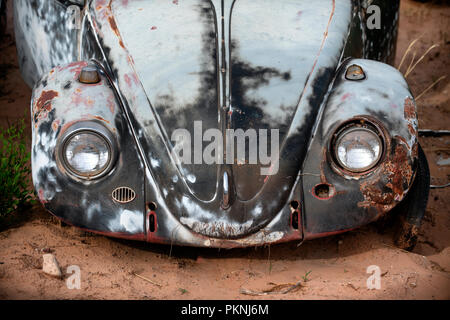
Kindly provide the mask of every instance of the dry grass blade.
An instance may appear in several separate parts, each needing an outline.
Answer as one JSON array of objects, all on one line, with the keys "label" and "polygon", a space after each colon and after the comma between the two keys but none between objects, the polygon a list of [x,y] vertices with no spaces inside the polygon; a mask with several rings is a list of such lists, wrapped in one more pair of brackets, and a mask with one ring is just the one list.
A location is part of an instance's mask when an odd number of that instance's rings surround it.
[{"label": "dry grass blade", "polygon": [[407,70],[405,74],[408,73],[408,72],[411,68],[415,61],[416,53],[417,52],[414,52],[410,63],[408,66]]},{"label": "dry grass blade", "polygon": [[441,189],[450,187],[450,183],[446,183],[448,184],[440,185],[430,185],[430,188],[433,189]]},{"label": "dry grass blade", "polygon": [[421,57],[412,67],[408,68],[407,72],[405,74],[405,78],[409,77],[408,76],[415,68],[425,57],[431,50],[439,46],[440,45],[435,44],[431,46]]},{"label": "dry grass blade", "polygon": [[415,44],[422,36],[420,36],[420,37],[412,41],[405,52],[399,65],[398,70],[400,70],[409,52]]},{"label": "dry grass blade", "polygon": [[241,294],[253,296],[261,296],[268,295],[268,293],[263,292],[259,292],[253,291],[243,288],[241,288],[240,291]]},{"label": "dry grass blade", "polygon": [[292,284],[285,284],[275,285],[272,287],[268,289],[261,291],[256,291],[250,290],[243,288],[241,288],[240,293],[242,294],[256,296],[262,296],[272,294],[286,294],[290,292],[294,292],[298,290],[302,287],[301,281],[296,282],[298,283]]},{"label": "dry grass blade", "polygon": [[420,94],[415,98],[416,102],[418,100],[432,88],[438,83],[446,78],[446,76],[442,76],[427,88]]},{"label": "dry grass blade", "polygon": [[161,288],[163,286],[145,277],[135,273],[132,273],[133,275],[142,279],[148,282]]}]

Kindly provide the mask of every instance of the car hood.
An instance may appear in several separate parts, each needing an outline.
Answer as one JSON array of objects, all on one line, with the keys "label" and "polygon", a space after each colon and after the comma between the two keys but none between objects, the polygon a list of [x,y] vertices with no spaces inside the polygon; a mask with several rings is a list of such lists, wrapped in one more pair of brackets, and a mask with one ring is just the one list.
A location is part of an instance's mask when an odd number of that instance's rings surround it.
[{"label": "car hood", "polygon": [[[288,200],[304,159],[312,128],[343,51],[351,17],[351,1],[340,1],[338,6],[333,0],[299,1],[134,1],[126,2],[113,0],[104,12],[98,4],[93,10],[108,61],[116,79],[148,168],[148,178],[156,191],[155,195],[180,222],[197,232],[212,237],[240,237],[259,229],[273,219],[283,208]],[[172,138],[177,129],[185,130],[192,136],[192,162],[195,151],[202,153],[209,142],[193,141],[212,128],[218,129],[225,134],[226,129],[277,130],[279,137],[279,159],[266,165],[248,163],[239,159],[232,164],[205,164],[202,158],[191,164],[184,162],[172,152],[175,144]],[[229,200],[224,207],[224,194],[229,194]],[[269,166],[270,170],[262,173],[260,168]]]}]

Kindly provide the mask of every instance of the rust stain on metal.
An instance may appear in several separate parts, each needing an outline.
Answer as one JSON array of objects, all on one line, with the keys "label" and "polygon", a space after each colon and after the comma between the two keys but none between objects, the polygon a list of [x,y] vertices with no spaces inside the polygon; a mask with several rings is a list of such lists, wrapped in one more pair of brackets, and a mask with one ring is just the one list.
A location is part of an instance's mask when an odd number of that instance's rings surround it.
[{"label": "rust stain on metal", "polygon": [[324,169],[325,163],[327,160],[327,156],[326,158],[327,150],[325,146],[322,150],[322,159],[320,165],[320,180],[322,184],[328,184],[328,182],[327,182]]},{"label": "rust stain on metal", "polygon": [[395,139],[397,139],[403,143],[407,148],[409,148],[408,144],[406,140],[406,139],[401,136],[397,135],[396,137],[395,135]]},{"label": "rust stain on metal", "polygon": [[36,111],[39,112],[44,108],[48,111],[52,110],[51,109],[51,105],[48,103],[60,94],[57,92],[53,90],[48,90],[50,91],[43,91],[40,96],[36,103]]},{"label": "rust stain on metal", "polygon": [[403,146],[397,145],[392,162],[391,163],[395,166],[392,169],[390,177],[392,180],[392,182],[386,186],[390,187],[396,194],[402,194],[408,188],[409,182],[411,179],[413,174],[413,170],[409,164],[407,152]]},{"label": "rust stain on metal", "polygon": [[408,123],[408,130],[409,132],[412,136],[416,136],[417,134],[417,132],[413,125],[410,123]]},{"label": "rust stain on metal", "polygon": [[418,158],[418,143],[416,142],[413,146],[411,152],[411,156],[415,158]]},{"label": "rust stain on metal", "polygon": [[397,231],[397,236],[395,241],[395,245],[402,249],[407,250],[411,249],[413,248],[418,236],[419,232],[419,227],[408,222],[402,217],[401,220],[400,226]]},{"label": "rust stain on metal", "polygon": [[416,117],[416,107],[412,99],[408,97],[408,98],[405,99],[404,108],[404,115],[405,119],[409,120],[417,118]]},{"label": "rust stain on metal", "polygon": [[125,48],[124,44],[122,40],[116,23],[114,18],[111,15],[109,18],[108,16],[108,21],[112,29],[119,39],[119,43],[122,48]]},{"label": "rust stain on metal", "polygon": [[44,191],[41,187],[38,191],[38,195],[39,201],[43,204],[47,203],[49,202],[45,199],[44,192]]},{"label": "rust stain on metal", "polygon": [[89,96],[84,94],[83,90],[82,90],[79,88],[77,88],[74,92],[72,96],[71,102],[76,105],[80,105],[83,104],[88,107],[92,107],[94,105],[95,101]]},{"label": "rust stain on metal", "polygon": [[108,107],[111,113],[114,114],[115,110],[115,101],[114,96],[110,96],[107,101]]},{"label": "rust stain on metal", "polygon": [[109,124],[110,122],[109,121],[105,119],[100,116],[93,116],[93,118],[94,118],[101,121],[105,122]]},{"label": "rust stain on metal", "polygon": [[361,183],[360,189],[364,197],[364,201],[358,203],[358,206],[363,207],[375,207],[380,214],[388,211],[394,207],[396,203],[402,200],[408,189],[413,176],[413,169],[408,157],[407,146],[402,144],[398,143],[392,151],[388,159],[381,165],[380,169],[375,173],[374,177]]},{"label": "rust stain on metal", "polygon": [[51,103],[52,100],[59,95],[58,92],[51,90],[47,90],[49,91],[43,91],[35,104],[34,111],[34,122],[36,123],[41,119],[45,118],[52,108]]},{"label": "rust stain on metal", "polygon": [[60,120],[58,119],[53,121],[51,127],[52,125],[52,129],[55,133],[58,129],[60,124]]}]

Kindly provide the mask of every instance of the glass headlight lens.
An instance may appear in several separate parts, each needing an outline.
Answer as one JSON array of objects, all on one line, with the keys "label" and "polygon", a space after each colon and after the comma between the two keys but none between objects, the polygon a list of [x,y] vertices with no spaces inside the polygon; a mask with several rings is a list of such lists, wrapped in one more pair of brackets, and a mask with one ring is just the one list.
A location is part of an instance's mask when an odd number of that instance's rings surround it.
[{"label": "glass headlight lens", "polygon": [[335,145],[335,156],[340,165],[347,170],[355,172],[364,172],[374,167],[380,159],[382,152],[382,141],[378,134],[369,128],[353,126],[342,131],[337,138]]},{"label": "glass headlight lens", "polygon": [[101,136],[93,132],[82,132],[75,134],[69,138],[65,145],[63,152],[66,162],[70,169],[76,174],[87,177],[94,176],[102,172],[107,166],[110,160],[111,154],[110,147],[107,141]]}]

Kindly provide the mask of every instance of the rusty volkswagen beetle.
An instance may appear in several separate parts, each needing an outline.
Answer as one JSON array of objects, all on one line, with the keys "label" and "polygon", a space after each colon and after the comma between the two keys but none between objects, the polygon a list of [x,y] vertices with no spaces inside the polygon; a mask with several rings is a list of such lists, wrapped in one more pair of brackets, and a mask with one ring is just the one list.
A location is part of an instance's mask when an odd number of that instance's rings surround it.
[{"label": "rusty volkswagen beetle", "polygon": [[[33,89],[31,105],[32,127],[32,177],[39,200],[53,215],[74,226],[105,235],[152,242],[211,247],[244,247],[296,240],[301,241],[348,231],[375,221],[397,207],[401,228],[397,235],[398,245],[412,249],[425,210],[429,187],[428,164],[418,143],[418,125],[415,101],[402,74],[393,66],[397,36],[399,1],[307,0],[121,0],[51,1],[15,0],[14,4],[16,40],[22,76]],[[180,132],[194,137],[193,148],[187,139],[172,139]],[[208,149],[213,140],[226,140],[225,146]],[[206,161],[202,156],[209,152],[219,161]],[[260,147],[256,157],[252,152],[254,146]],[[245,144],[239,155],[239,142]]]}]

